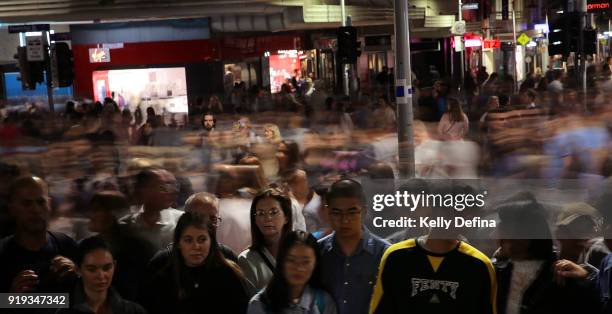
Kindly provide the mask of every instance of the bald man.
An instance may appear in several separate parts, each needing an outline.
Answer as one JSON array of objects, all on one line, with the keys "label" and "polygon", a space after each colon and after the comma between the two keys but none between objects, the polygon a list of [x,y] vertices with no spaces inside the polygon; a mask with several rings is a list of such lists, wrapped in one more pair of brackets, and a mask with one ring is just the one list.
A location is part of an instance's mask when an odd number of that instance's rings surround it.
[{"label": "bald man", "polygon": [[64,233],[50,232],[48,228],[51,210],[47,184],[38,177],[27,176],[18,178],[13,182],[9,189],[8,204],[9,214],[15,223],[15,233],[0,240],[0,293],[15,293],[36,292],[40,293],[63,292],[71,292],[74,281],[75,268],[71,260],[76,254],[76,243]]},{"label": "bald man", "polygon": [[141,206],[136,213],[130,214],[120,219],[120,223],[133,235],[145,239],[154,247],[156,251],[166,247],[172,240],[175,226],[183,212],[172,207],[176,201],[179,190],[179,186],[175,177],[171,172],[161,168],[147,168],[139,172],[136,176],[134,189]]}]

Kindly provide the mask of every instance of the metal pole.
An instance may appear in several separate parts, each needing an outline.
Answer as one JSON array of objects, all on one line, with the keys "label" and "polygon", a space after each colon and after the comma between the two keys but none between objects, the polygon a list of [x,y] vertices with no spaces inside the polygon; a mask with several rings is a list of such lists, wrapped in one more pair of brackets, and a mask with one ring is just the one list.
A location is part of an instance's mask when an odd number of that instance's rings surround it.
[{"label": "metal pole", "polygon": [[53,61],[51,58],[51,44],[49,38],[49,31],[42,32],[43,40],[45,43],[45,65],[47,85],[48,106],[50,111],[54,113],[53,85],[53,79],[51,63]]},{"label": "metal pole", "polygon": [[411,65],[408,5],[408,1],[404,0],[394,0],[395,24],[395,66],[397,113],[398,113],[397,126],[398,134],[399,170],[400,178],[405,179],[414,177],[415,173],[413,122]]},{"label": "metal pole", "polygon": [[[350,76],[349,78],[350,65],[348,64],[342,64],[343,74],[342,78],[343,80],[343,92],[344,96],[349,96],[350,94]],[[341,24],[343,27],[347,26],[347,21],[345,4],[345,0],[341,0],[340,2],[341,10]]]},{"label": "metal pole", "polygon": [[[463,41],[461,44],[460,59],[461,59],[460,64],[460,90],[463,91],[464,84],[465,80],[465,58],[464,54],[465,48]],[[458,0],[458,21],[462,21],[462,0]],[[463,40],[463,35],[461,37]]]},{"label": "metal pole", "polygon": [[580,57],[581,83],[582,81],[583,97],[584,101],[583,106],[586,106],[587,78],[587,76],[586,69],[587,71],[586,60],[587,60],[585,51],[584,47],[585,45],[584,30],[587,24],[587,0],[581,0],[579,4],[580,20],[579,47]]},{"label": "metal pole", "polygon": [[341,10],[341,20],[342,26],[347,26],[346,23],[346,15],[345,0],[341,0],[340,2]]},{"label": "metal pole", "polygon": [[516,19],[515,10],[514,6],[515,4],[514,0],[512,0],[511,4],[512,16],[513,38],[513,45],[514,47],[512,56],[513,54],[514,82],[514,92],[516,93],[518,90],[518,69],[517,56],[517,52],[518,44],[517,46],[516,25]]}]

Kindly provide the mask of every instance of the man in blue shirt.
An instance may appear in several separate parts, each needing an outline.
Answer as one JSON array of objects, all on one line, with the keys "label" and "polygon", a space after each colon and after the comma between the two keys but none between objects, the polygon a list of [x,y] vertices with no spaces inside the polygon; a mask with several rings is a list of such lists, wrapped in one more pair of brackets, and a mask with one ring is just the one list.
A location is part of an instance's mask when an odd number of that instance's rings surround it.
[{"label": "man in blue shirt", "polygon": [[337,304],[339,314],[354,314],[367,313],[376,279],[378,267],[383,254],[390,244],[369,232],[363,225],[363,219],[366,213],[365,196],[361,186],[356,180],[344,179],[336,182],[331,186],[326,198],[325,210],[330,218],[330,224],[334,232],[319,241],[322,252],[321,262],[324,284],[333,297]]}]

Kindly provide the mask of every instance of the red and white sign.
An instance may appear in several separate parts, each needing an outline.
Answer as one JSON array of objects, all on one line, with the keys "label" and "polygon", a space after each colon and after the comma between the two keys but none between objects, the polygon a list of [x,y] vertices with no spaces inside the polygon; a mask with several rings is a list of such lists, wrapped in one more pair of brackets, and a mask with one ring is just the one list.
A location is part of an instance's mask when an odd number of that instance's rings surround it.
[{"label": "red and white sign", "polygon": [[483,44],[483,40],[482,36],[472,33],[466,33],[464,36],[464,46],[467,48],[472,48],[481,47]]},{"label": "red and white sign", "polygon": [[501,43],[499,39],[485,39],[483,43],[483,47],[486,49],[498,49],[501,47]]},{"label": "red and white sign", "polygon": [[89,51],[89,57],[90,63],[106,63],[111,61],[110,54],[110,50],[107,48],[90,48]]}]

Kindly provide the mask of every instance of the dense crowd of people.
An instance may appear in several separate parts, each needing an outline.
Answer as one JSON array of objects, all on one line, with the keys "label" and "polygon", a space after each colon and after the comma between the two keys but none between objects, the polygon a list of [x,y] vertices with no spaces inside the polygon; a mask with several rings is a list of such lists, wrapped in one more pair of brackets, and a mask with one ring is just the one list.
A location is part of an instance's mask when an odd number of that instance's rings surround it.
[{"label": "dense crowd of people", "polygon": [[[587,95],[577,92],[572,77],[557,71],[527,77],[515,94],[512,80],[480,70],[469,74],[462,98],[450,92],[452,83],[436,74],[415,81],[415,119],[413,124],[416,178],[407,183],[398,180],[397,115],[383,73],[374,89],[349,98],[336,97],[311,75],[286,81],[279,94],[272,95],[257,86],[246,92],[244,83],[227,86],[225,94],[195,101],[189,116],[181,117],[138,106],[120,107],[111,97],[100,103],[68,103],[62,113],[49,112],[33,105],[23,110],[3,107],[0,128],[0,293],[70,293],[70,307],[58,313],[280,313],[337,314],[430,312],[435,313],[612,313],[609,302],[612,228],[610,177],[610,72],[593,82]],[[521,192],[525,186],[514,186],[512,196],[483,210],[466,208],[464,215],[495,215],[498,226],[484,237],[473,230],[436,228],[380,229],[372,226],[371,196],[397,189],[417,193],[457,193],[470,187],[443,185],[429,179],[484,179],[543,179],[546,189],[563,189],[566,183],[592,193],[553,208],[535,191]],[[458,215],[443,208],[417,209],[416,214],[434,216]],[[55,313],[57,309],[27,309],[28,313]],[[407,215],[390,207],[389,215]]]}]

